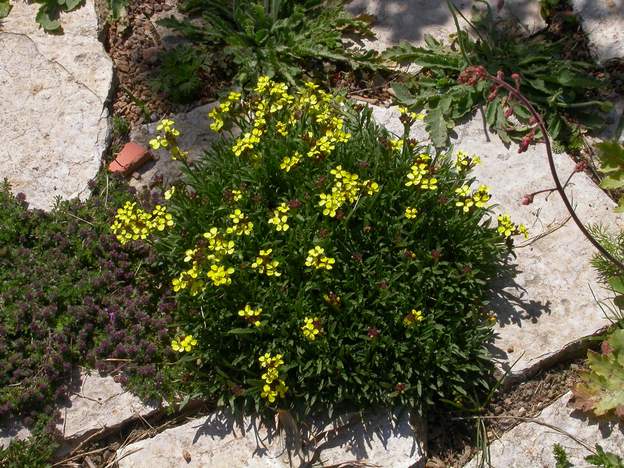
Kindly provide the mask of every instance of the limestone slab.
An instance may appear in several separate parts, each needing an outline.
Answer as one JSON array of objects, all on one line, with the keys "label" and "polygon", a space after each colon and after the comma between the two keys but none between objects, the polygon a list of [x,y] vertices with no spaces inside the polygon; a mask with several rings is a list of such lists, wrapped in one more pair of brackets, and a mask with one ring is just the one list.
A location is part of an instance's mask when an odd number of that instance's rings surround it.
[{"label": "limestone slab", "polygon": [[108,431],[116,428],[128,421],[142,417],[146,417],[158,410],[158,406],[143,402],[140,398],[126,390],[110,376],[102,377],[95,373],[90,374],[86,371],[81,373],[80,382],[80,387],[72,394],[68,405],[60,409],[63,419],[57,427],[66,441],[80,440],[100,430]]},{"label": "limestone slab", "polygon": [[[210,103],[196,108],[186,113],[179,113],[170,117],[176,122],[175,126],[181,133],[179,144],[182,149],[189,152],[189,161],[197,161],[220,135],[209,128],[211,121],[208,117],[208,113],[217,103]],[[151,151],[157,159],[148,163],[137,171],[140,175],[140,179],[130,179],[130,185],[138,189],[148,186],[151,180],[156,176],[162,176],[165,184],[169,184],[180,177],[182,164],[178,161],[173,161],[166,150],[160,149]],[[156,122],[133,128],[130,139],[149,148],[149,141],[155,137],[157,133],[156,128],[159,122]]]},{"label": "limestone slab", "polygon": [[[592,453],[573,437],[592,449],[598,444],[605,450],[624,457],[624,426],[614,421],[592,419],[567,405],[572,393],[567,393],[548,407],[535,419],[540,422],[523,422],[506,433],[499,439],[490,444],[491,467],[498,468],[554,467],[556,463],[553,453],[553,444],[559,444],[565,449],[573,466],[584,467],[590,465],[583,459]],[[478,467],[477,460],[473,459],[464,467],[473,468]],[[538,423],[547,423],[550,427]]]},{"label": "limestone slab", "polygon": [[[564,205],[557,193],[536,195],[531,205],[521,205],[523,195],[554,186],[549,170],[544,145],[531,146],[527,152],[518,155],[516,144],[507,148],[495,134],[485,134],[482,119],[478,114],[471,121],[457,127],[452,142],[455,148],[481,156],[482,163],[473,171],[478,181],[490,187],[496,213],[509,213],[515,222],[525,224],[530,232],[529,241],[516,237],[516,258],[509,257],[508,271],[502,274],[496,284],[491,306],[498,319],[495,329],[496,335],[492,349],[501,369],[507,370],[517,360],[510,375],[513,380],[531,373],[561,357],[564,353],[578,346],[578,340],[601,332],[610,322],[602,313],[594,298],[603,299],[609,295],[598,282],[597,275],[589,263],[596,252],[569,217]],[[566,191],[584,224],[601,223],[612,230],[620,229],[624,221],[612,211],[616,204],[584,173],[576,173]],[[374,117],[397,135],[403,131],[396,109],[374,108]],[[565,180],[575,167],[574,161],[565,154],[554,155],[560,179]],[[413,137],[426,141],[426,133],[420,123],[413,128]]]},{"label": "limestone slab", "polygon": [[588,36],[591,48],[600,62],[604,62],[610,59],[617,58],[624,58],[624,0],[572,0],[573,9],[580,19],[584,31]]},{"label": "limestone slab", "polygon": [[[230,467],[265,468],[285,468],[291,466],[305,466],[305,462],[335,466],[344,463],[363,462],[371,466],[400,468],[413,466],[424,459],[417,432],[410,423],[407,415],[391,417],[389,411],[380,411],[362,422],[331,425],[321,429],[332,433],[316,445],[317,451],[303,454],[299,452],[284,450],[288,443],[275,430],[273,425],[267,428],[254,418],[234,419],[230,414],[218,412],[202,418],[193,419],[185,424],[165,431],[150,439],[143,440],[121,449],[116,453],[120,468],[172,468],[180,466],[222,468]],[[329,429],[338,428],[336,437]],[[316,429],[323,425],[312,424]]]},{"label": "limestone slab", "polygon": [[[448,40],[448,35],[456,33],[455,23],[446,2],[441,0],[354,0],[348,5],[348,9],[354,14],[364,13],[375,16],[373,29],[377,36],[377,41],[365,41],[367,46],[379,51],[403,42],[407,42],[417,46],[423,46],[425,35],[429,34],[439,40]],[[538,2],[531,0],[506,0],[502,9],[498,14],[502,17],[516,19],[531,32],[544,27],[545,23],[539,14],[539,7]],[[454,4],[459,8],[466,17],[470,19],[471,9],[474,2],[470,0],[454,0]],[[460,22],[460,27],[465,28],[466,24]]]},{"label": "limestone slab", "polygon": [[102,154],[106,149],[110,132],[107,104],[113,76],[112,63],[98,39],[98,25],[93,0],[87,0],[84,6],[73,12],[61,15],[64,35],[45,34],[34,20],[39,5],[18,1],[0,27],[0,126],[0,178],[7,178],[15,191],[25,193],[31,207],[46,209],[52,208],[55,198],[88,197],[87,183],[98,171]]}]

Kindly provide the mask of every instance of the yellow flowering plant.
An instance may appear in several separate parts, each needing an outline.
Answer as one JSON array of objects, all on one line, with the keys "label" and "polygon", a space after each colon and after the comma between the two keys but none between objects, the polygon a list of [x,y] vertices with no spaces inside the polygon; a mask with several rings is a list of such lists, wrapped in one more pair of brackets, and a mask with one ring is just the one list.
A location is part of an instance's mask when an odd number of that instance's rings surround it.
[{"label": "yellow flowering plant", "polygon": [[[192,165],[182,161],[185,176],[166,206],[176,225],[156,233],[155,246],[178,303],[178,325],[198,342],[179,362],[180,372],[196,376],[189,380],[189,392],[250,409],[265,407],[298,409],[307,412],[353,404],[360,406],[406,404],[420,409],[485,388],[492,366],[485,346],[492,334],[487,305],[490,284],[510,245],[498,231],[488,189],[470,177],[470,169],[479,159],[448,152],[435,152],[403,135],[392,135],[373,121],[370,109],[359,107],[310,83],[296,89],[262,76],[252,91],[216,107],[212,116],[221,135],[203,158]],[[392,141],[403,141],[402,151],[397,151]],[[406,386],[400,393],[394,390],[399,382]]]}]

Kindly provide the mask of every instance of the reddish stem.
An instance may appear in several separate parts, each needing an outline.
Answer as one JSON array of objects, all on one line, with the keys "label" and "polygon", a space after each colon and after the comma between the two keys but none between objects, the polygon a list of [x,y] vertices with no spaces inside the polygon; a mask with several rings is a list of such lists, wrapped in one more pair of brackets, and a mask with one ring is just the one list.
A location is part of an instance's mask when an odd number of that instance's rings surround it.
[{"label": "reddish stem", "polygon": [[565,192],[557,173],[554,161],[551,144],[545,124],[542,117],[527,98],[521,94],[518,90],[503,80],[486,72],[485,77],[499,86],[507,90],[513,97],[517,99],[527,108],[534,118],[543,135],[545,145],[551,174],[558,192],[568,212],[575,223],[582,233],[599,252],[607,259],[624,272],[624,264],[604,248],[589,232],[579,218]]}]

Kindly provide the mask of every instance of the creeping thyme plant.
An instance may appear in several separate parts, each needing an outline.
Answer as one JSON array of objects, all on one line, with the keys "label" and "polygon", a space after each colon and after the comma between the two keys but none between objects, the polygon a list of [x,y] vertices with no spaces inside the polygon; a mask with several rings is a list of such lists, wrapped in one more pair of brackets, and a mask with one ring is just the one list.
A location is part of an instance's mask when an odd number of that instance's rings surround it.
[{"label": "creeping thyme plant", "polygon": [[[505,216],[492,216],[489,190],[469,176],[479,157],[456,151],[435,154],[406,135],[393,136],[373,122],[370,110],[353,105],[308,83],[302,89],[290,90],[287,85],[260,76],[253,92],[246,96],[233,92],[210,112],[211,128],[222,135],[200,161],[190,162],[185,149],[178,147],[175,123],[166,119],[152,145],[167,148],[185,166],[185,180],[168,189],[160,215],[168,217],[150,232],[179,305],[171,344],[180,357],[177,365],[191,395],[212,398],[240,409],[289,408],[305,413],[323,408],[331,411],[344,406],[405,405],[421,410],[442,400],[457,401],[488,386],[490,361],[484,345],[491,337],[491,311],[487,306],[488,286],[515,235],[527,232]],[[139,217],[128,217],[128,207],[121,209],[114,225],[120,242],[150,223]],[[404,110],[402,118],[406,131],[418,116]]]}]

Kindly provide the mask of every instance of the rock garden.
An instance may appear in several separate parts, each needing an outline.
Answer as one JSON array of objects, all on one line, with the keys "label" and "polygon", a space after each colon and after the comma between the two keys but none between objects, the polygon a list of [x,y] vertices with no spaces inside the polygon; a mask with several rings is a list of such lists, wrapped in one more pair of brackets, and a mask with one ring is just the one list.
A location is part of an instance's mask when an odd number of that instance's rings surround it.
[{"label": "rock garden", "polygon": [[624,467],[624,218],[624,2],[620,0],[410,0],[0,0],[0,443],[0,467],[495,467]]}]

